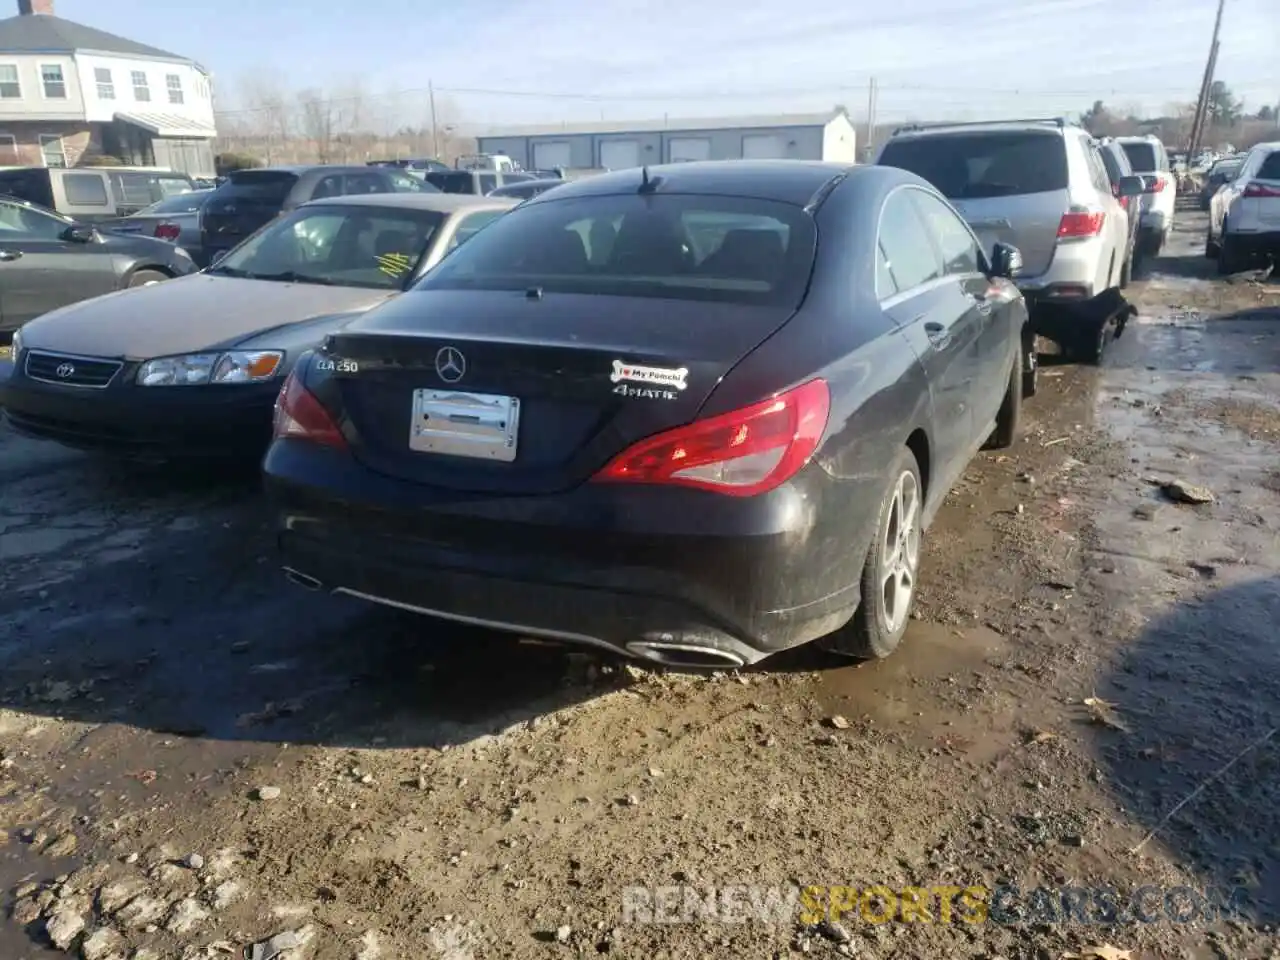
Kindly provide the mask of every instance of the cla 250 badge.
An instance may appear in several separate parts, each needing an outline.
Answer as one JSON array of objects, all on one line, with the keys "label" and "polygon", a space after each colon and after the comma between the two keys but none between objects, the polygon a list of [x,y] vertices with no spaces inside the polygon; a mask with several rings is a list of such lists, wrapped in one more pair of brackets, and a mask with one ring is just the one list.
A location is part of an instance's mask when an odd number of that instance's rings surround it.
[{"label": "cla 250 badge", "polygon": [[613,383],[631,382],[678,390],[686,389],[689,370],[684,367],[674,369],[643,366],[626,363],[620,360],[615,360],[611,363],[613,368],[610,378]]}]

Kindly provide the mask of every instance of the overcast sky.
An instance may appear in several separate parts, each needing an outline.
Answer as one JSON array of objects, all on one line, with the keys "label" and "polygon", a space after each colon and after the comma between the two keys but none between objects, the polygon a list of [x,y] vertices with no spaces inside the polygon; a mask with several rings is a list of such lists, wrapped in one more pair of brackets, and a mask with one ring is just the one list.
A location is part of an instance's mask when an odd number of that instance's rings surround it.
[{"label": "overcast sky", "polygon": [[[242,110],[244,79],[272,71],[288,86],[339,90],[358,77],[374,110],[424,117],[427,83],[438,88],[441,107],[457,121],[478,125],[568,120],[679,117],[822,110],[843,102],[857,116],[866,112],[868,77],[876,77],[883,119],[1047,115],[1083,109],[1096,98],[1157,112],[1170,102],[1194,99],[1208,49],[1216,0],[859,0],[843,3],[766,0],[460,0],[422,4],[397,0],[222,0],[174,5],[170,0],[56,0],[57,14],[197,59],[214,73],[221,107]],[[1280,4],[1275,0],[1228,0],[1217,75],[1254,106],[1280,102]]]}]

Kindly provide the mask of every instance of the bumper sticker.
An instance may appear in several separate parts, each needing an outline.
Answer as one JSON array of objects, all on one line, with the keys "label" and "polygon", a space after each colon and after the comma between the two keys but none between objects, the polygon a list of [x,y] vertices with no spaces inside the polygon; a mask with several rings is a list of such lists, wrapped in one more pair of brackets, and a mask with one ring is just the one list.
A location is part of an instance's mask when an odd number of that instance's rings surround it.
[{"label": "bumper sticker", "polygon": [[659,368],[628,364],[620,360],[613,360],[610,380],[616,384],[626,381],[679,390],[687,389],[688,368]]}]

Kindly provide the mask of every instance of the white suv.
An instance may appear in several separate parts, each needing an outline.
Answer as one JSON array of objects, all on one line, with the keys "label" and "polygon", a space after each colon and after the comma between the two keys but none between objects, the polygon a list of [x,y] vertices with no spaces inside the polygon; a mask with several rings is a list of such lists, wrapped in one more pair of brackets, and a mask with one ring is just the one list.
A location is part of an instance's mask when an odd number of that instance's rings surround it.
[{"label": "white suv", "polygon": [[[1114,190],[1096,141],[1083,129],[1063,119],[908,126],[898,129],[881,150],[876,163],[906,169],[931,182],[966,219],[988,253],[998,241],[1014,245],[1021,253],[1023,268],[1014,279],[1031,308],[1033,328],[1084,359],[1097,359],[1101,336],[1123,302],[1116,293],[1131,273],[1129,215],[1119,196],[1139,196],[1143,185],[1139,176],[1123,177]],[[1086,309],[1096,303],[1105,309]]]},{"label": "white suv", "polygon": [[1138,241],[1142,256],[1154,256],[1159,253],[1167,239],[1173,226],[1177,187],[1167,151],[1158,137],[1149,135],[1115,138],[1128,157],[1134,173],[1143,176],[1147,183],[1142,197]]},{"label": "white suv", "polygon": [[1219,273],[1230,274],[1245,270],[1268,257],[1280,260],[1280,141],[1257,144],[1248,153],[1235,179],[1224,186],[1213,196],[1210,205],[1210,218],[1205,255],[1217,258]]}]

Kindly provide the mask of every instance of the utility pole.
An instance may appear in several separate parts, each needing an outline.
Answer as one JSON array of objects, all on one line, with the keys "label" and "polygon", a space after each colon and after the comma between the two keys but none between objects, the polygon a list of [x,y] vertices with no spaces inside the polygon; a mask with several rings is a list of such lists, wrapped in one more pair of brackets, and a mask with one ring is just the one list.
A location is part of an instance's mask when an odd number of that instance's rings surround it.
[{"label": "utility pole", "polygon": [[429,79],[428,86],[431,132],[433,158],[440,159],[440,155],[436,107],[433,83]]},{"label": "utility pole", "polygon": [[1208,108],[1219,47],[1219,36],[1226,0],[1218,0],[1217,10],[1208,58],[1197,103],[1187,150],[1189,164],[1199,147],[1208,118]]},{"label": "utility pole", "polygon": [[867,125],[865,150],[867,151],[869,161],[875,135],[875,120],[877,93],[877,86],[875,77],[870,77],[868,87]]}]

